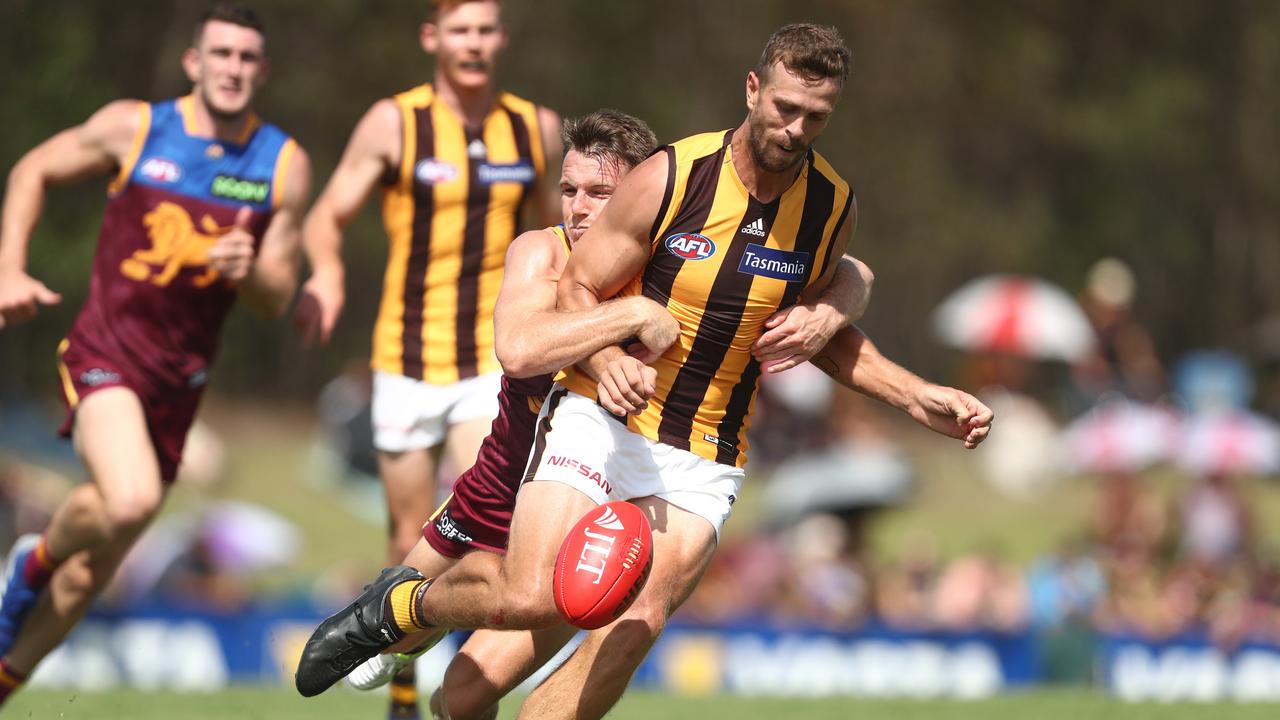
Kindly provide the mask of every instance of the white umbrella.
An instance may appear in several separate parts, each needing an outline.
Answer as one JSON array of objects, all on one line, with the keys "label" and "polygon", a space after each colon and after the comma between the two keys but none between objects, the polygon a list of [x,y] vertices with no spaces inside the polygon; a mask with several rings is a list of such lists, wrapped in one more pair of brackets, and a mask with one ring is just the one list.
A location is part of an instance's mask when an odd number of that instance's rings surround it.
[{"label": "white umbrella", "polygon": [[1280,474],[1280,426],[1275,421],[1252,412],[1232,410],[1197,415],[1188,419],[1183,426],[1177,459],[1188,470],[1202,474]]},{"label": "white umbrella", "polygon": [[812,512],[831,512],[860,507],[877,507],[894,505],[903,501],[910,490],[914,475],[913,469],[897,448],[889,445],[866,446],[842,445],[821,453],[792,459],[777,467],[765,492],[765,502],[774,518],[790,519]]},{"label": "white umbrella", "polygon": [[1062,438],[1063,464],[1069,471],[1106,473],[1135,472],[1172,458],[1177,445],[1180,426],[1180,416],[1170,408],[1120,399],[1100,404],[1070,423],[1064,431]]},{"label": "white umbrella", "polygon": [[1093,350],[1096,340],[1092,327],[1078,303],[1062,289],[1041,279],[1009,275],[990,275],[973,280],[948,296],[935,311],[933,317],[934,330],[940,339],[954,347],[976,351],[999,351],[1027,357],[1073,361],[1083,358]]}]

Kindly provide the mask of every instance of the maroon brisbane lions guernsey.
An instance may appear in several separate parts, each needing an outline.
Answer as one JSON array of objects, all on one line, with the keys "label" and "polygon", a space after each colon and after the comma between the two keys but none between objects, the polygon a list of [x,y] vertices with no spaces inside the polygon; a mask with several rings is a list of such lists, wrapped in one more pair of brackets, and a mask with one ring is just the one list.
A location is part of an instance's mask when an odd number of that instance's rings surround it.
[{"label": "maroon brisbane lions guernsey", "polygon": [[63,433],[69,433],[74,409],[85,395],[106,387],[124,386],[134,390],[142,401],[165,478],[171,481],[215,351],[221,326],[235,298],[235,289],[208,265],[207,250],[233,226],[238,211],[247,205],[252,211],[250,229],[258,245],[281,196],[284,170],[297,145],[279,129],[251,117],[242,136],[234,142],[196,136],[193,97],[176,100],[138,106],[142,121],[129,154],[110,187],[86,302],[59,350],[61,389],[69,411]]},{"label": "maroon brisbane lions guernsey", "polygon": [[[503,374],[498,398],[499,411],[477,455],[474,465],[457,479],[451,495],[423,527],[423,536],[432,547],[446,557],[459,558],[471,549],[505,553],[513,509],[532,446],[537,419],[542,403],[552,388],[553,374],[516,380]],[[562,225],[549,228],[560,239],[567,254],[571,248]]]}]

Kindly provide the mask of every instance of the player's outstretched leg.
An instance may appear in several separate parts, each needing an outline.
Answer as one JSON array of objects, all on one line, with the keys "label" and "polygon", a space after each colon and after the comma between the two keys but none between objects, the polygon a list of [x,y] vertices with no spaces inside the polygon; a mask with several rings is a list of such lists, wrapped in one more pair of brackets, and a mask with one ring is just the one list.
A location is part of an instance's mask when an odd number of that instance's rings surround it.
[{"label": "player's outstretched leg", "polygon": [[[391,591],[409,581],[426,582],[424,576],[413,567],[397,566],[383,570],[377,580],[365,587],[364,591],[353,603],[322,622],[305,645],[295,677],[296,688],[304,696],[311,697],[329,688],[363,662],[391,646],[405,636],[396,623]],[[403,589],[412,589],[415,585],[408,585]]]}]

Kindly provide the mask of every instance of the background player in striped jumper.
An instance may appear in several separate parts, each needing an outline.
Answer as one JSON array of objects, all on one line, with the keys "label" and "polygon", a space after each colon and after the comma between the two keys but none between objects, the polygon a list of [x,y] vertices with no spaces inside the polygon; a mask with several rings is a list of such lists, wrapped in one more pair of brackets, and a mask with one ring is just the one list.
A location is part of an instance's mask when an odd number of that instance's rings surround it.
[{"label": "background player in striped jumper", "polygon": [[309,191],[309,162],[305,153],[282,130],[260,121],[250,106],[268,74],[263,27],[253,11],[241,5],[218,4],[203,16],[181,64],[194,85],[191,95],[161,104],[124,100],[107,104],[83,124],[58,133],[23,156],[9,175],[0,240],[0,326],[28,320],[40,305],[59,302],[59,296],[25,273],[26,249],[49,187],[96,176],[112,175],[86,303],[59,349],[58,371],[68,414],[62,432],[70,435],[92,481],[75,489],[57,510],[43,535],[21,539],[10,555],[0,615],[0,699],[8,695],[71,630],[159,508],[176,473],[187,431],[194,417],[225,316],[238,297],[265,315],[282,315],[296,288],[299,223]]},{"label": "background player in striped jumper", "polygon": [[[358,123],[338,165],[304,224],[304,244],[313,274],[304,285],[295,316],[305,338],[326,342],[344,304],[344,267],[340,252],[343,232],[375,188],[381,188],[383,217],[390,243],[381,304],[374,331],[372,361],[374,376],[372,419],[390,525],[389,562],[401,561],[419,539],[421,524],[437,503],[436,480],[444,451],[455,471],[470,467],[497,411],[500,369],[493,350],[493,316],[506,250],[517,233],[522,210],[531,209],[549,225],[559,214],[549,182],[548,160],[560,160],[559,119],[553,111],[498,89],[495,78],[496,62],[507,41],[498,0],[432,0],[420,34],[421,46],[435,58],[434,81],[375,103]],[[416,699],[411,666],[393,688],[393,714],[412,715]]]}]

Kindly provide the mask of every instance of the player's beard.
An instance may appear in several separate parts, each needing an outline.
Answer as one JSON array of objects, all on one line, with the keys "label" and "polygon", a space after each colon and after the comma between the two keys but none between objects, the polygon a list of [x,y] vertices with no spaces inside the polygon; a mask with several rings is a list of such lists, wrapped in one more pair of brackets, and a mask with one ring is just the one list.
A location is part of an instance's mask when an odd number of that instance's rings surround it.
[{"label": "player's beard", "polygon": [[748,143],[753,159],[757,165],[767,172],[774,173],[781,173],[795,168],[804,159],[808,146],[801,146],[800,151],[789,156],[781,153],[767,138],[767,131],[752,119],[748,123]]}]

